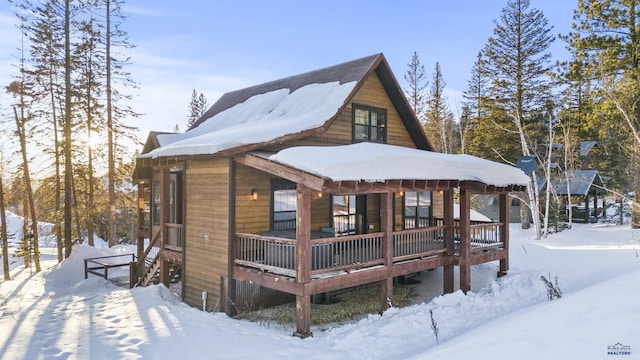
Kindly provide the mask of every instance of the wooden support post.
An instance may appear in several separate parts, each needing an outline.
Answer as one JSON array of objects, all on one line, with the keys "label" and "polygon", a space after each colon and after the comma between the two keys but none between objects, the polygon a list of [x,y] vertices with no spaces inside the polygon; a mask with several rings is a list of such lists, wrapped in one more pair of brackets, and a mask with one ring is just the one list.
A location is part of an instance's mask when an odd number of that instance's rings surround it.
[{"label": "wooden support post", "polygon": [[[453,257],[455,252],[454,239],[454,192],[452,188],[444,191],[443,195],[444,211],[444,224],[446,227],[444,233],[444,239],[448,257]],[[443,284],[443,291],[445,294],[454,292],[454,265],[444,265]]]},{"label": "wooden support post", "polygon": [[[227,315],[232,316],[236,315],[237,310],[236,306],[232,306],[237,303],[236,281],[233,277],[233,273],[235,261],[238,257],[238,250],[236,247],[236,219],[237,215],[236,208],[236,199],[238,195],[236,187],[237,180],[236,171],[236,160],[229,160],[229,176],[228,205],[229,209],[228,226],[228,277],[226,283],[226,293],[221,298],[221,302],[226,310]],[[183,251],[183,257],[187,252]],[[185,276],[183,267],[183,277]]]},{"label": "wooden support post", "polygon": [[471,290],[470,259],[471,254],[470,253],[471,246],[470,239],[470,193],[464,186],[460,188],[460,214],[459,218],[460,244],[460,288],[465,294]]},{"label": "wooden support post", "polygon": [[159,283],[163,284],[168,287],[170,285],[169,270],[170,266],[169,262],[161,260],[160,259],[159,278]]},{"label": "wooden support post", "polygon": [[[138,183],[138,226],[137,249],[137,257],[139,258],[143,255],[144,251],[144,243],[145,235],[140,233],[144,226],[150,228],[150,224],[145,224],[145,210],[146,205],[145,200],[145,189],[148,189],[150,191],[149,185],[145,183]],[[152,237],[151,230],[149,230],[148,236]]]},{"label": "wooden support post", "polygon": [[598,189],[593,189],[593,211],[594,221],[598,221],[599,216],[598,211]]},{"label": "wooden support post", "polygon": [[[297,184],[297,209],[296,213],[297,217],[296,236],[296,282],[305,284],[310,282],[311,268],[311,189],[301,184]],[[304,294],[296,296],[296,331],[293,335],[303,338],[313,336],[310,330],[311,318],[311,299],[310,295]]]},{"label": "wooden support post", "polygon": [[382,315],[388,308],[392,307],[393,295],[393,277],[390,277],[380,282],[380,304],[379,302],[380,307],[379,314]]},{"label": "wooden support post", "polygon": [[393,278],[392,274],[393,260],[393,229],[393,206],[394,192],[389,192],[381,194],[381,230],[384,234],[382,245],[383,256],[388,275],[381,283],[380,290],[380,315],[391,306],[393,299]]},{"label": "wooden support post", "polygon": [[510,204],[508,193],[499,195],[499,220],[502,225],[500,231],[500,241],[503,242],[506,254],[506,258],[500,260],[499,266],[498,277],[506,275],[509,268],[509,202]]},{"label": "wooden support post", "polygon": [[[161,180],[160,187],[161,185],[161,206],[160,229],[161,233],[160,240],[160,252],[162,253],[167,240],[166,224],[169,222],[170,204],[170,176],[169,169],[162,169]],[[161,261],[159,271],[159,282],[167,286],[169,285],[169,265],[166,261]]]},{"label": "wooden support post", "polygon": [[292,334],[295,336],[303,339],[314,335],[312,333],[310,330],[311,314],[311,297],[307,295],[296,295],[296,331]]},{"label": "wooden support post", "polygon": [[589,223],[590,221],[590,217],[589,198],[589,194],[588,191],[584,198],[584,202],[585,206],[584,208],[585,212],[584,219],[585,219],[585,223]]}]

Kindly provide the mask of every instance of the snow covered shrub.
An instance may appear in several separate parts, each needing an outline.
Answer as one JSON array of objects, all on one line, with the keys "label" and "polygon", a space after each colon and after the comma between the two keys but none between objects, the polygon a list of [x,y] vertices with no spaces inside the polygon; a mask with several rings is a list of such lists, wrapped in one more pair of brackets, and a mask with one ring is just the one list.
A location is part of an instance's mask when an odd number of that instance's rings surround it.
[{"label": "snow covered shrub", "polygon": [[438,336],[439,330],[437,323],[434,318],[433,316],[433,312],[430,308],[429,313],[430,311],[431,323],[431,328],[435,336],[437,346],[438,344],[439,346],[439,340]]},{"label": "snow covered shrub", "polygon": [[558,282],[558,278],[554,276],[554,283],[551,282],[551,277],[549,273],[549,279],[545,278],[542,274],[541,279],[547,288],[547,296],[549,301],[551,301],[555,299],[558,299],[562,297],[562,292],[559,287]]}]

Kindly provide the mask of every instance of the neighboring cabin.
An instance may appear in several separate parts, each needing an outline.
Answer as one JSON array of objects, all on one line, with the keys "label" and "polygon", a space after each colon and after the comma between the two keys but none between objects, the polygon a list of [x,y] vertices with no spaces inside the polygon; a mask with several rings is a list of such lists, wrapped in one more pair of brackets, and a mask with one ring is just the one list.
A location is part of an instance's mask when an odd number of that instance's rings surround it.
[{"label": "neighboring cabin", "polygon": [[[508,270],[508,191],[521,191],[529,180],[519,169],[470,156],[433,153],[431,145],[382,54],[375,55],[229,93],[222,96],[185,134],[150,133],[133,175],[139,185],[141,215],[139,244],[151,239],[146,249],[139,245],[140,261],[136,280],[145,285],[158,270],[163,284],[181,273],[184,302],[209,311],[234,312],[266,305],[278,299],[296,297],[296,336],[310,336],[311,296],[335,290],[371,283],[380,283],[380,310],[384,312],[393,296],[394,279],[429,269],[444,267],[444,292],[454,292],[454,266],[460,267],[460,289],[470,291],[470,266],[499,259],[501,276]],[[487,223],[473,222],[470,215],[470,196],[475,193],[499,194],[500,222]],[[460,216],[454,217],[454,190],[460,197]]]},{"label": "neighboring cabin", "polygon": [[[579,159],[580,169],[563,171],[559,167],[557,162],[552,162],[551,189],[553,202],[557,199],[558,203],[554,205],[559,207],[561,217],[568,217],[570,213],[573,222],[597,222],[604,214],[604,197],[605,193],[603,179],[599,171],[602,158],[601,149],[596,141],[580,141]],[[495,196],[485,195],[480,195],[473,198],[476,207],[480,213],[492,219],[497,219],[499,215],[499,209]],[[512,223],[520,223],[521,201],[514,196],[510,201],[509,212],[509,218]],[[542,204],[547,190],[546,181],[540,174],[541,170],[538,170],[538,186]],[[554,144],[555,153],[554,158],[561,159],[564,148],[562,144]],[[571,199],[572,212],[569,211],[569,195]]]}]

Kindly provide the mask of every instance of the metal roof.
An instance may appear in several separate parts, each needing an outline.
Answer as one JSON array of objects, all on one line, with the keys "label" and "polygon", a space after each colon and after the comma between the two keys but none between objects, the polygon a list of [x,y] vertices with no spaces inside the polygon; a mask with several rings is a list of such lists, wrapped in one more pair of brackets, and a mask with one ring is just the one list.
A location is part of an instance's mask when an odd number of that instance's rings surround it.
[{"label": "metal roof", "polygon": [[[560,177],[551,180],[551,185],[555,193],[559,195],[567,195],[569,191],[573,195],[586,195],[594,185],[602,186],[602,180],[597,170],[576,170],[574,171],[568,171],[560,175]],[[568,179],[569,189],[567,189],[567,181]]]}]

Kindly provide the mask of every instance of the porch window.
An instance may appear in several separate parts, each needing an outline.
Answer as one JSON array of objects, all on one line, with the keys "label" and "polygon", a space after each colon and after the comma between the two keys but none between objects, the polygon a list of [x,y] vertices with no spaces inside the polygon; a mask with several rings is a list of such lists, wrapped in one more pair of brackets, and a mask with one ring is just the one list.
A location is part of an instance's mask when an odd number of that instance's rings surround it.
[{"label": "porch window", "polygon": [[386,143],[386,110],[372,107],[354,104],[353,107],[353,142],[369,142]]},{"label": "porch window", "polygon": [[333,223],[335,230],[336,236],[348,235],[357,234],[356,214],[357,216],[356,195],[351,195],[337,196],[333,196]]},{"label": "porch window", "polygon": [[429,227],[430,226],[431,210],[431,192],[405,192],[404,197],[404,228],[409,229]]},{"label": "porch window", "polygon": [[161,190],[159,181],[154,181],[152,184],[152,191],[153,195],[152,199],[152,215],[153,225],[160,225],[161,207]]},{"label": "porch window", "polygon": [[297,204],[296,187],[295,183],[282,181],[274,181],[272,184],[272,199],[273,203],[272,208],[272,230],[296,230],[296,212]]},{"label": "porch window", "polygon": [[182,170],[177,170],[170,173],[169,196],[169,223],[182,224],[183,204],[183,189]]}]

